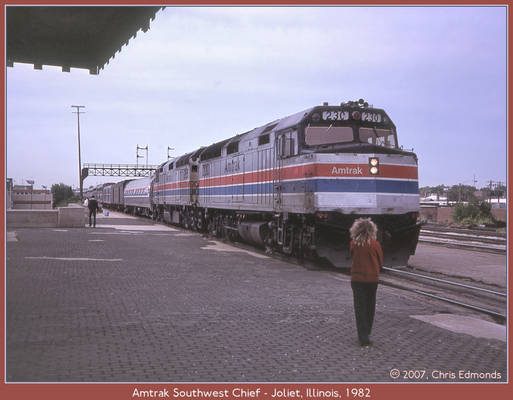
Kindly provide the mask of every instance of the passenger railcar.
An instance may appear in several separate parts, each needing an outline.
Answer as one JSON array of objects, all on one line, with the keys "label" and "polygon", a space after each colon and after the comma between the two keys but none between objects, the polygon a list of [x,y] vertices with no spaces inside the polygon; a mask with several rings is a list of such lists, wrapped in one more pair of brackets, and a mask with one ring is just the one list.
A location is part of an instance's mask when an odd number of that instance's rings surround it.
[{"label": "passenger railcar", "polygon": [[410,255],[414,254],[420,229],[417,221],[419,209],[418,168],[416,155],[399,147],[395,125],[383,109],[374,108],[362,100],[333,106],[324,104],[272,122],[244,133],[200,149],[162,164],[152,178],[139,179],[128,183],[125,188],[125,208],[176,224],[221,236],[238,237],[273,250],[305,257],[326,257],[335,265],[350,266],[349,243],[349,227],[359,217],[371,217],[379,227],[379,239],[384,249],[385,265],[405,264]]},{"label": "passenger railcar", "polygon": [[100,204],[103,201],[104,197],[104,188],[105,184],[101,184],[94,187],[89,188],[83,192],[84,197],[90,198],[94,196]]},{"label": "passenger railcar", "polygon": [[152,177],[146,177],[127,182],[124,188],[123,194],[125,211],[134,215],[138,215],[151,216],[153,208],[152,197]]},{"label": "passenger railcar", "polygon": [[118,182],[113,185],[113,202],[111,206],[112,208],[120,211],[124,211],[125,209],[124,191],[125,187],[128,182],[132,181],[132,179],[128,180],[126,180]]},{"label": "passenger railcar", "polygon": [[102,206],[105,207],[110,208],[113,206],[114,202],[114,183],[106,183],[102,185],[101,190],[101,198]]}]

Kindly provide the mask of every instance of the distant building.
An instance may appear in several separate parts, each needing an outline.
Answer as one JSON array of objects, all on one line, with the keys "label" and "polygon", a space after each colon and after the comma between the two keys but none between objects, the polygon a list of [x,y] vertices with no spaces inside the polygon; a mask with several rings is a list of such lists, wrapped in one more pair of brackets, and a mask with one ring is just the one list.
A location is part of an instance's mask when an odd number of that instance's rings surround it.
[{"label": "distant building", "polygon": [[444,224],[448,224],[453,222],[453,208],[445,206],[440,206],[434,202],[436,204],[429,205],[421,204],[420,211],[420,218],[421,222],[427,223]]},{"label": "distant building", "polygon": [[492,208],[493,209],[498,208],[502,209],[506,209],[507,207],[507,200],[504,198],[490,198],[492,199],[487,199],[486,202],[490,203]]},{"label": "distant building", "polygon": [[420,198],[420,204],[423,205],[446,205],[448,204],[446,196],[442,196],[435,194],[433,194],[426,197]]},{"label": "distant building", "polygon": [[[449,204],[449,206],[442,206],[435,203],[433,204],[421,203],[420,208],[420,220],[425,223],[448,224],[454,222],[453,214],[454,210],[453,204]],[[496,198],[494,203],[492,201],[492,206],[491,213],[495,219],[507,223],[507,211],[505,199],[499,199],[504,201],[498,203]]]},{"label": "distant building", "polygon": [[10,198],[11,204],[13,209],[51,209],[53,205],[53,198],[50,190],[44,189],[34,189],[32,185],[13,185],[11,191]]},{"label": "distant building", "polygon": [[6,183],[6,209],[12,209],[12,198],[13,182],[12,178],[7,178]]},{"label": "distant building", "polygon": [[507,199],[504,197],[490,196],[487,192],[483,191],[476,191],[474,194],[477,199],[481,201],[486,201],[484,202],[490,203],[492,208],[507,208]]}]

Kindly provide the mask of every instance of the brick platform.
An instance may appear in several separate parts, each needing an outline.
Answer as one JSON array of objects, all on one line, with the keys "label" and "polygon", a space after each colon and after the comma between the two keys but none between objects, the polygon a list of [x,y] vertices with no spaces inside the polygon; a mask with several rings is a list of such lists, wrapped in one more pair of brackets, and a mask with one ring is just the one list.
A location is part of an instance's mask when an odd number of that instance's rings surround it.
[{"label": "brick platform", "polygon": [[[7,381],[302,381],[392,381],[390,370],[427,370],[423,381],[469,381],[457,378],[433,379],[433,371],[499,372],[506,381],[506,344],[502,341],[455,333],[411,317],[461,311],[397,289],[379,286],[372,347],[360,348],[356,336],[351,291],[348,277],[331,270],[315,270],[227,247],[197,234],[179,230],[129,230],[136,225],[150,226],[148,220],[99,218],[97,229],[16,229],[18,241],[7,242]],[[120,229],[100,228],[102,224],[119,225]],[[496,381],[489,378],[474,381]]]}]

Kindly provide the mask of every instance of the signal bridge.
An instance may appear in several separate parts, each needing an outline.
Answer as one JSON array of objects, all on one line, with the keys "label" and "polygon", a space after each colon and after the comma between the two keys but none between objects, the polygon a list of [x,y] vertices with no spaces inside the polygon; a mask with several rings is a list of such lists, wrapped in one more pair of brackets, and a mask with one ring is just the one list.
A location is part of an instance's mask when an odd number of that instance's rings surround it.
[{"label": "signal bridge", "polygon": [[82,181],[88,176],[107,176],[130,177],[147,177],[152,175],[159,167],[158,165],[149,165],[127,164],[84,163],[82,170]]}]

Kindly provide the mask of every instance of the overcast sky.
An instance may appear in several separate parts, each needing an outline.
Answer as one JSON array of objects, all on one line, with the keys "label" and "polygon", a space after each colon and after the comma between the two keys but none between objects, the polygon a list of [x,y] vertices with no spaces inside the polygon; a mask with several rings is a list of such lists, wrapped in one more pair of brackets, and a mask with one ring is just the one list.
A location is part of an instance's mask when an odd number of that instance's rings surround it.
[{"label": "overcast sky", "polygon": [[[7,175],[20,185],[27,179],[34,179],[37,187],[61,182],[78,187],[77,120],[70,105],[84,105],[86,113],[81,115],[82,163],[136,163],[136,145],[149,146],[149,164],[159,164],[167,159],[167,146],[174,147],[173,155],[177,156],[327,101],[331,104],[362,98],[377,107],[385,109],[397,127],[399,144],[416,152],[419,158],[419,186],[473,184],[475,174],[478,188],[487,185],[489,180],[505,182],[507,153],[506,98],[506,7],[365,7],[170,7],[158,12],[147,33],[139,32],[96,77],[79,68],[66,73],[57,67],[44,66],[42,71],[33,69],[33,65],[17,64],[7,70]],[[116,178],[87,177],[84,187]]]}]

